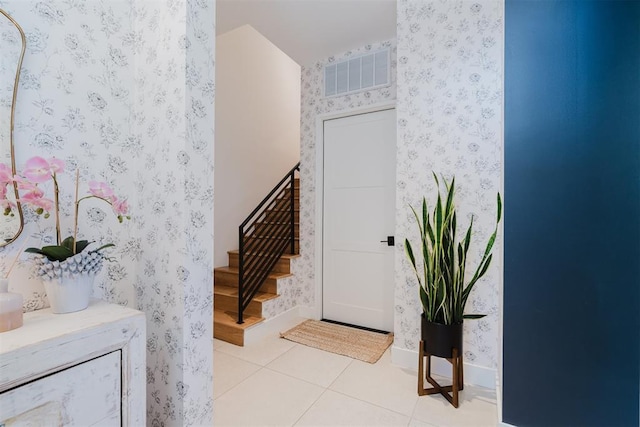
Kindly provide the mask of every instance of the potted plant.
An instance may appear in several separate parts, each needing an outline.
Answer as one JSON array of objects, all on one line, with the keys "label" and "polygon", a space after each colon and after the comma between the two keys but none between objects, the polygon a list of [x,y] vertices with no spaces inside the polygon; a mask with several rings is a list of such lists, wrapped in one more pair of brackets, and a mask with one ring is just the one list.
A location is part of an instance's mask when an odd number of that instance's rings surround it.
[{"label": "potted plant", "polygon": [[499,192],[497,196],[497,215],[496,228],[487,243],[482,258],[471,279],[467,282],[465,278],[469,250],[472,236],[473,217],[462,240],[456,241],[457,217],[454,203],[455,185],[455,177],[449,183],[443,178],[446,192],[442,198],[440,191],[440,182],[434,173],[434,177],[438,190],[437,202],[430,214],[425,197],[423,199],[421,216],[411,207],[420,232],[420,251],[423,265],[418,265],[411,243],[405,238],[405,248],[407,256],[414,270],[419,287],[419,294],[422,307],[422,339],[425,344],[424,350],[427,354],[452,359],[452,349],[456,347],[458,354],[462,354],[462,327],[464,319],[478,319],[486,316],[482,314],[465,314],[464,309],[470,294],[476,283],[486,274],[492,259],[492,250],[496,237],[502,211],[502,202]]},{"label": "potted plant", "polygon": [[[43,282],[53,313],[65,313],[83,310],[88,306],[91,289],[95,276],[101,269],[105,257],[101,250],[115,246],[111,243],[96,248],[87,240],[77,240],[79,206],[82,201],[95,198],[110,204],[120,223],[129,218],[127,201],[117,197],[106,182],[89,182],[89,194],[79,198],[79,171],[76,170],[73,235],[62,239],[59,210],[59,191],[58,174],[63,173],[65,168],[64,161],[53,158],[49,160],[36,156],[28,160],[24,169],[20,175],[11,176],[9,167],[0,163],[0,188],[5,188],[9,183],[16,182],[20,193],[19,203],[33,208],[36,213],[48,218],[52,208],[55,216],[56,245],[49,245],[38,248],[27,248],[25,252],[37,254],[35,259],[36,273]],[[6,192],[0,191],[0,203],[4,208],[4,215],[11,215],[16,204],[6,199]],[[53,183],[54,199],[47,199],[40,185],[50,181]]]}]

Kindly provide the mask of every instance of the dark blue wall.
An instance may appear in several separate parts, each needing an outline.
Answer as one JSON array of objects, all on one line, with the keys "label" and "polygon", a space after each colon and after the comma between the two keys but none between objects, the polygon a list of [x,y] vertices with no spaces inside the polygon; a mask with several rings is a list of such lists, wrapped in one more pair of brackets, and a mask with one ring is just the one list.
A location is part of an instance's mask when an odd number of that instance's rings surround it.
[{"label": "dark blue wall", "polygon": [[503,421],[520,426],[637,426],[639,422],[640,278],[640,1],[552,1],[506,0],[505,115],[505,232]]}]

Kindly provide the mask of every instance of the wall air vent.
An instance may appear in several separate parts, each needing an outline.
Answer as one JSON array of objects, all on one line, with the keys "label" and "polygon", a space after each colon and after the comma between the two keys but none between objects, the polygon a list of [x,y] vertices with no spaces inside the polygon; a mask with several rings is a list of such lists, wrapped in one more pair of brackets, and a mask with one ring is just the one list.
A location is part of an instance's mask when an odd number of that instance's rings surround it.
[{"label": "wall air vent", "polygon": [[390,49],[386,49],[366,54],[351,58],[325,66],[324,81],[325,93],[325,97],[347,94],[368,89],[385,86],[390,84]]}]

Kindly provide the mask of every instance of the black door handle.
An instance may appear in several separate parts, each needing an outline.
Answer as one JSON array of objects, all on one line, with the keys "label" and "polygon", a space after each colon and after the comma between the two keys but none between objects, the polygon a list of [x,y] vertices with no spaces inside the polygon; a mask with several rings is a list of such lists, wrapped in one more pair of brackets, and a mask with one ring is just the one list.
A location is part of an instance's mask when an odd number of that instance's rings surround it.
[{"label": "black door handle", "polygon": [[382,240],[379,242],[383,243],[387,243],[388,246],[395,246],[395,240],[394,236],[388,236],[386,240]]}]

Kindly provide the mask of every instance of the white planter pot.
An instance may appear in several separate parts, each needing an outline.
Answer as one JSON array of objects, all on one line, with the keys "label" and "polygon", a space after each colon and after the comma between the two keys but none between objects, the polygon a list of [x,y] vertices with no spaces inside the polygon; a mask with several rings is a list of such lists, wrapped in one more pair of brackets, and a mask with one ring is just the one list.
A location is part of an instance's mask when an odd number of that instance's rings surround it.
[{"label": "white planter pot", "polygon": [[48,281],[43,281],[48,300],[53,313],[60,314],[74,312],[83,310],[88,307],[95,274],[82,274],[74,277],[64,277]]},{"label": "white planter pot", "polygon": [[53,313],[61,314],[83,310],[88,307],[90,297],[95,276],[100,271],[103,261],[103,256],[96,252],[83,252],[61,262],[55,261],[50,261],[44,257],[38,257],[34,259],[37,266],[37,274],[42,279],[49,302]]}]

